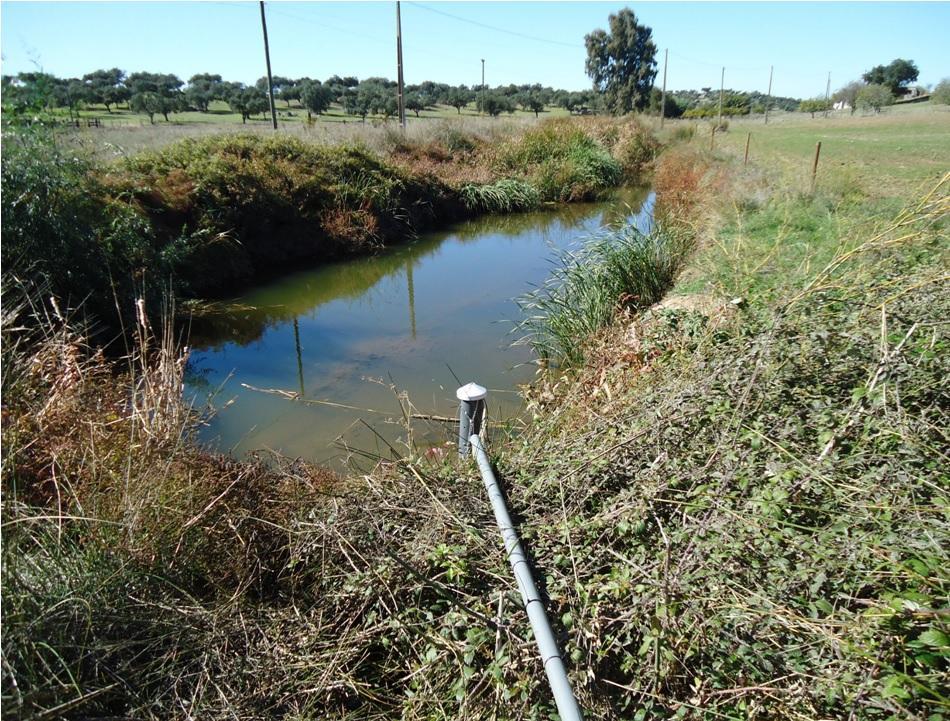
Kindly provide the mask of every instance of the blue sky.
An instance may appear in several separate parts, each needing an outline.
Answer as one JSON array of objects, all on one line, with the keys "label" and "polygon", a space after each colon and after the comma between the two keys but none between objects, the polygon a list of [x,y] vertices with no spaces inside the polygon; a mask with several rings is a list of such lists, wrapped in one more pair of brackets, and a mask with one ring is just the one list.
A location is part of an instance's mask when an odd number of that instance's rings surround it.
[{"label": "blue sky", "polygon": [[[814,3],[626,2],[652,31],[659,49],[670,48],[668,88],[719,87],[720,67],[725,64],[727,88],[766,91],[770,64],[775,66],[774,94],[801,97],[823,95],[829,70],[834,90],[873,66],[901,57],[914,60],[921,71],[919,83],[934,83],[950,75],[950,3]],[[6,0],[0,4],[2,71],[5,75],[40,68],[60,76],[78,76],[101,67],[174,73],[185,79],[198,72],[217,72],[229,80],[252,82],[265,73],[258,2],[31,2]],[[406,83],[426,80],[469,85],[480,82],[481,58],[486,58],[486,83],[536,83],[571,89],[586,89],[584,34],[607,25],[607,16],[625,6],[624,2],[404,2],[402,8]],[[277,1],[266,3],[273,73],[290,77],[342,75],[395,77],[395,2],[301,2]]]}]

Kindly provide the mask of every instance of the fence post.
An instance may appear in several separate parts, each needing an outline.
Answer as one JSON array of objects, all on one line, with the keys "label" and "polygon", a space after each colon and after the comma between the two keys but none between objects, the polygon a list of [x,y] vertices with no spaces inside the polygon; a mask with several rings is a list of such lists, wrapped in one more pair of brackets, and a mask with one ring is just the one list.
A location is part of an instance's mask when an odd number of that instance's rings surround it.
[{"label": "fence post", "polygon": [[813,195],[816,189],[817,171],[821,147],[821,143],[819,140],[816,145],[812,170],[810,191]]},{"label": "fence post", "polygon": [[711,129],[710,144],[710,150],[711,152],[714,148],[714,141],[716,130],[716,126],[717,125],[713,124]]},{"label": "fence post", "polygon": [[456,395],[460,402],[459,411],[459,428],[458,445],[460,458],[469,454],[469,440],[471,435],[477,435],[480,431],[485,409],[485,399],[487,395],[487,389],[473,382],[471,382],[457,389]]},{"label": "fence post", "polygon": [[745,148],[744,165],[748,165],[749,151],[751,136],[751,132],[748,132]]}]

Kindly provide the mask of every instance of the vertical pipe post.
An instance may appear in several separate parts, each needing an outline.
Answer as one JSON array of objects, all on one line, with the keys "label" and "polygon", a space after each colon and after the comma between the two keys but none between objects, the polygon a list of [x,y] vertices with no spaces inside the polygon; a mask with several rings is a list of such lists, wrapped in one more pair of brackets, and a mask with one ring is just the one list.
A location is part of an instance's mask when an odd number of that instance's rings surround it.
[{"label": "vertical pipe post", "polygon": [[816,145],[811,178],[811,185],[810,190],[812,194],[816,191],[817,170],[821,146],[820,140]]},{"label": "vertical pipe post", "polygon": [[269,54],[269,47],[265,15],[264,4],[263,0],[260,0],[260,9],[264,43],[267,74],[268,89],[270,109],[272,118],[273,129],[277,130],[277,123],[273,87],[270,57]]},{"label": "vertical pipe post", "polygon": [[774,66],[770,66],[770,75],[768,88],[765,106],[765,124],[769,123],[768,122],[769,107],[771,96],[772,83],[773,77]]},{"label": "vertical pipe post", "polygon": [[403,70],[402,42],[401,35],[401,23],[400,2],[397,0],[396,4],[397,36],[397,74],[398,90],[397,95],[399,120],[402,130],[406,131],[406,123]]},{"label": "vertical pipe post", "polygon": [[460,402],[459,411],[459,430],[458,445],[460,458],[467,456],[469,451],[469,440],[472,435],[476,435],[480,432],[485,406],[485,399],[487,395],[487,389],[473,382],[471,382],[457,389],[456,395]]},{"label": "vertical pipe post", "polygon": [[751,136],[751,131],[747,135],[747,140],[745,146],[744,165],[748,165],[749,151]]},{"label": "vertical pipe post", "polygon": [[665,109],[666,87],[667,76],[668,56],[668,49],[665,49],[664,62],[663,82],[661,99],[660,118],[660,127],[663,128],[665,117]]}]

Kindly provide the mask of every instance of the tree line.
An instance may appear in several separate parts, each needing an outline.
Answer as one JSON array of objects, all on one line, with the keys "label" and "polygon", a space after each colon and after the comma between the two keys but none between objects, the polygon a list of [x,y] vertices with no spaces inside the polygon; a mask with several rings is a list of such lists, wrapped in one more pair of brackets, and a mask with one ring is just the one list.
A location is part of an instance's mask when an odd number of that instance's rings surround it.
[{"label": "tree line", "polygon": [[[188,111],[211,113],[214,101],[222,101],[245,122],[254,115],[268,113],[267,79],[263,76],[252,85],[224,80],[220,74],[201,73],[191,76],[186,82],[174,74],[143,72],[128,73],[118,68],[96,70],[79,78],[59,78],[48,73],[30,72],[2,78],[4,111],[16,114],[56,108],[66,109],[70,117],[78,117],[78,111],[93,105],[102,106],[110,114],[119,106],[148,116],[152,123],[158,115],[168,121],[170,114]],[[494,116],[520,108],[537,115],[549,106],[561,107],[577,114],[601,111],[605,108],[596,91],[570,91],[534,84],[512,84],[493,87],[454,85],[427,81],[405,87],[405,109],[417,116],[424,110],[440,105],[454,107],[459,114],[473,102],[479,111]],[[291,108],[295,104],[307,112],[309,117],[325,113],[335,104],[348,114],[365,119],[369,115],[394,116],[397,112],[396,82],[382,77],[359,78],[334,75],[325,80],[274,76],[272,80],[275,102]]]}]

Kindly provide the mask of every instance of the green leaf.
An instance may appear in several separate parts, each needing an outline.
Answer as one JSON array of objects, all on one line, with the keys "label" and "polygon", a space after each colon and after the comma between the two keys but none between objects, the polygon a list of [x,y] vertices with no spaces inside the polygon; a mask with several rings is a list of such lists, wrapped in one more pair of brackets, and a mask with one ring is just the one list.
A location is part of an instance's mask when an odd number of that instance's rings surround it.
[{"label": "green leaf", "polygon": [[937,629],[929,629],[920,635],[919,640],[930,647],[940,649],[947,649],[950,645],[950,639],[948,639],[947,635]]}]

